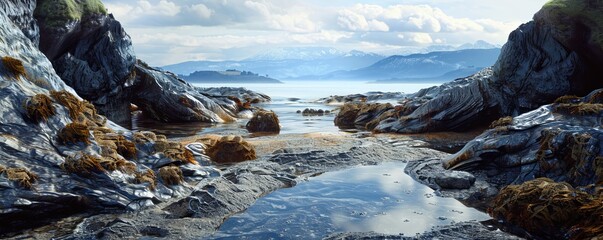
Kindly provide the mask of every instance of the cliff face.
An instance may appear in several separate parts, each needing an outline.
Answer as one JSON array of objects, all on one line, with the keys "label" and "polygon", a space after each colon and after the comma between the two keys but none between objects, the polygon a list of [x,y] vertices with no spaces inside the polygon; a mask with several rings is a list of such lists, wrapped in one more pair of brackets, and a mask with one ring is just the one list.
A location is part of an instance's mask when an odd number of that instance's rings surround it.
[{"label": "cliff face", "polygon": [[380,132],[389,132],[410,133],[444,131],[456,131],[488,125],[491,121],[504,116],[516,116],[552,102],[558,97],[565,95],[576,95],[583,96],[595,89],[603,87],[603,83],[598,79],[603,73],[601,66],[603,62],[603,22],[600,18],[601,14],[601,4],[594,1],[568,1],[560,0],[551,2],[535,15],[534,21],[524,24],[510,34],[508,41],[502,49],[499,58],[493,67],[466,78],[456,80],[438,87],[422,91],[412,96],[404,103],[388,113],[391,117],[383,119],[373,130]]},{"label": "cliff face", "polygon": [[398,114],[401,118],[390,118],[380,122],[374,130],[380,132],[394,132],[407,133],[463,130],[480,126],[486,126],[492,121],[502,116],[515,116],[551,102],[560,96],[568,94],[577,94],[586,92],[583,68],[582,59],[578,53],[566,50],[564,46],[553,38],[554,26],[541,25],[531,22],[521,26],[510,34],[508,42],[503,46],[500,57],[492,68],[484,70],[472,76],[454,81],[435,88],[422,91],[411,97],[402,107],[406,113]]},{"label": "cliff face", "polygon": [[[93,103],[99,111],[113,121],[128,125],[130,121],[130,103],[137,104],[146,115],[161,121],[187,122],[191,121],[212,122],[227,122],[233,120],[238,111],[235,102],[226,97],[232,95],[253,98],[263,101],[270,100],[266,96],[250,92],[243,96],[227,93],[223,96],[208,97],[200,90],[192,87],[172,74],[160,71],[149,67],[145,64],[137,61],[130,38],[119,22],[105,12],[101,2],[97,0],[73,1],[40,0],[35,16],[40,27],[40,48],[52,63],[57,73],[65,83],[74,88],[79,95]],[[51,8],[66,9],[67,14],[58,14],[54,11],[47,11]]]}]

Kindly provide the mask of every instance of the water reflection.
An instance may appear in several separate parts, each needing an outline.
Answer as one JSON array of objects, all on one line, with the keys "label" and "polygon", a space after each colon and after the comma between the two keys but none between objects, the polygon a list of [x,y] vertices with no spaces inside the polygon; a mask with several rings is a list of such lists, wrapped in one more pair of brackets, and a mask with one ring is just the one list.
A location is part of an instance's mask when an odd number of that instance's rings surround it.
[{"label": "water reflection", "polygon": [[407,236],[413,236],[428,230],[434,226],[443,225],[461,221],[476,220],[480,221],[490,219],[487,215],[474,209],[466,207],[456,200],[434,196],[433,190],[416,182],[403,172],[404,163],[387,163],[379,166],[364,166],[341,171],[322,174],[292,188],[279,190],[259,200],[245,212],[231,217],[223,224],[214,238],[260,239],[277,238],[321,238],[331,233],[352,231],[361,232],[375,231],[380,233],[395,234],[402,233]]},{"label": "water reflection", "polygon": [[[304,116],[295,112],[309,108],[328,110],[333,110],[335,107],[301,101],[292,101],[282,98],[275,98],[271,103],[259,104],[256,106],[269,110],[275,111],[279,118],[281,126],[281,134],[296,133],[327,132],[339,132],[338,128],[334,126],[333,120],[335,115],[331,114],[322,116]],[[206,134],[225,134],[246,135],[248,134],[244,127],[247,122],[244,118],[232,123],[217,124],[203,123],[165,123],[146,118],[141,114],[135,114],[132,119],[132,130],[151,131],[171,137],[181,137]]]}]

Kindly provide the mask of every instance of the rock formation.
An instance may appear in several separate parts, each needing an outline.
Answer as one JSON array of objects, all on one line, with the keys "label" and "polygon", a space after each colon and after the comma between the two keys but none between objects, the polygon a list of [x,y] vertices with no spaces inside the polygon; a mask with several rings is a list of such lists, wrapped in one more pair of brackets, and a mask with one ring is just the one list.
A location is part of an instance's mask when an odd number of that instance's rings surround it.
[{"label": "rock formation", "polygon": [[[233,101],[228,99],[230,92],[222,92],[226,95],[209,97],[202,91],[188,84],[173,74],[155,69],[136,59],[131,40],[119,22],[115,20],[111,14],[107,14],[100,0],[72,1],[40,0],[35,11],[35,17],[40,27],[40,49],[51,61],[58,75],[81,96],[94,104],[101,113],[116,122],[129,125],[130,119],[129,107],[132,103],[140,107],[142,112],[154,119],[167,122],[187,122],[191,121],[212,122],[228,122],[233,120],[238,111]],[[269,101],[267,97],[258,93],[250,96],[261,101]]]},{"label": "rock formation", "polygon": [[[21,0],[2,1],[0,11],[0,56],[4,59],[0,65],[0,154],[0,233],[31,227],[79,212],[100,212],[115,209],[137,209],[169,199],[173,195],[183,195],[192,188],[184,182],[197,181],[217,172],[214,168],[195,165],[196,158],[200,160],[204,158],[200,153],[194,153],[178,143],[171,142],[155,134],[132,133],[116,125],[98,113],[93,105],[77,96],[74,90],[65,84],[54,71],[51,63],[38,48],[33,16],[35,1]],[[163,184],[155,179],[155,172],[166,166],[182,169],[182,185]]]},{"label": "rock formation", "polygon": [[488,125],[491,121],[504,116],[516,116],[549,103],[562,95],[585,95],[597,88],[603,87],[603,83],[597,77],[602,75],[600,65],[603,61],[602,41],[599,37],[603,23],[599,19],[601,6],[593,1],[580,1],[569,3],[562,1],[554,1],[544,6],[542,10],[536,14],[533,21],[522,25],[510,34],[508,41],[503,47],[499,58],[493,67],[481,71],[472,76],[456,80],[438,87],[423,90],[411,96],[399,107],[407,110],[405,115],[386,117],[373,129],[378,132],[387,132],[410,133],[444,131],[457,131]]}]

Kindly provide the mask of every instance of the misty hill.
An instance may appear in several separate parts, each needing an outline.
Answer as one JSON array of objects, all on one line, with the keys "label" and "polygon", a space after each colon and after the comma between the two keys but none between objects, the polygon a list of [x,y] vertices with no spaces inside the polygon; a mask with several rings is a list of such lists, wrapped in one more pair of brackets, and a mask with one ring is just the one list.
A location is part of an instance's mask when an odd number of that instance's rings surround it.
[{"label": "misty hill", "polygon": [[332,48],[308,47],[310,48],[290,48],[274,49],[244,60],[238,61],[192,61],[161,67],[164,69],[182,75],[186,75],[196,71],[220,71],[226,69],[239,69],[243,71],[249,71],[267,75],[277,79],[291,79],[306,75],[323,75],[335,71],[346,71],[366,67],[386,57],[373,53],[369,53],[358,51],[345,52]]},{"label": "misty hill", "polygon": [[337,80],[375,80],[398,81],[404,81],[425,79],[436,80],[450,80],[455,78],[468,76],[483,68],[493,65],[500,54],[500,48],[494,48],[492,49],[469,49],[454,51],[444,51],[421,54],[413,54],[405,56],[391,56],[375,63],[367,67],[349,71],[337,71],[321,76],[307,76],[301,78],[314,79]]},{"label": "misty hill", "polygon": [[261,76],[255,73],[246,71],[230,70],[224,71],[198,71],[194,72],[187,76],[183,75],[178,76],[185,80],[192,83],[282,83],[281,81],[265,76]]}]

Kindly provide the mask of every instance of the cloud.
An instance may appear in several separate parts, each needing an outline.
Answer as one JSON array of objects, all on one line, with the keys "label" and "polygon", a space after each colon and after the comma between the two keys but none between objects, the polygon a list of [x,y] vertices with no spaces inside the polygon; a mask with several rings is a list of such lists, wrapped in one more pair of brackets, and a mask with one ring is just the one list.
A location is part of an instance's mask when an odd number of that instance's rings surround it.
[{"label": "cloud", "polygon": [[386,32],[389,31],[389,26],[385,23],[381,21],[374,19],[368,20],[362,15],[348,9],[339,11],[339,16],[337,17],[338,25],[344,29],[352,31],[382,31]]},{"label": "cloud", "polygon": [[214,12],[214,10],[210,9],[206,6],[207,5],[202,4],[191,5],[191,10],[197,14],[197,16],[198,16],[203,19],[209,19],[212,15]]},{"label": "cloud", "polygon": [[364,4],[357,4],[352,7],[342,10],[338,12],[339,25],[353,31],[373,31],[374,29],[369,27],[369,22],[379,22],[381,26],[389,26],[387,31],[404,32],[424,32],[429,33],[445,31],[446,32],[473,31],[480,31],[484,29],[479,23],[466,18],[458,18],[452,17],[444,13],[441,9],[432,7],[427,5],[394,5],[383,7],[378,5]]},{"label": "cloud", "polygon": [[[159,65],[195,59],[211,59],[218,60],[247,58],[265,48],[280,47],[317,46],[385,52],[389,49],[420,49],[432,44],[445,44],[456,45],[483,40],[498,44],[504,43],[509,33],[532,15],[540,6],[532,1],[525,6],[531,6],[530,10],[515,11],[507,2],[484,2],[476,0],[408,0],[401,4],[390,4],[401,1],[375,0],[367,4],[355,4],[351,1],[309,0],[303,1],[285,0],[113,0],[103,0],[107,8],[122,24],[133,39],[135,49],[139,57],[153,64]],[[523,17],[517,17],[517,12],[524,13]],[[521,0],[508,0],[515,3]],[[547,0],[533,0],[540,2]]]}]

